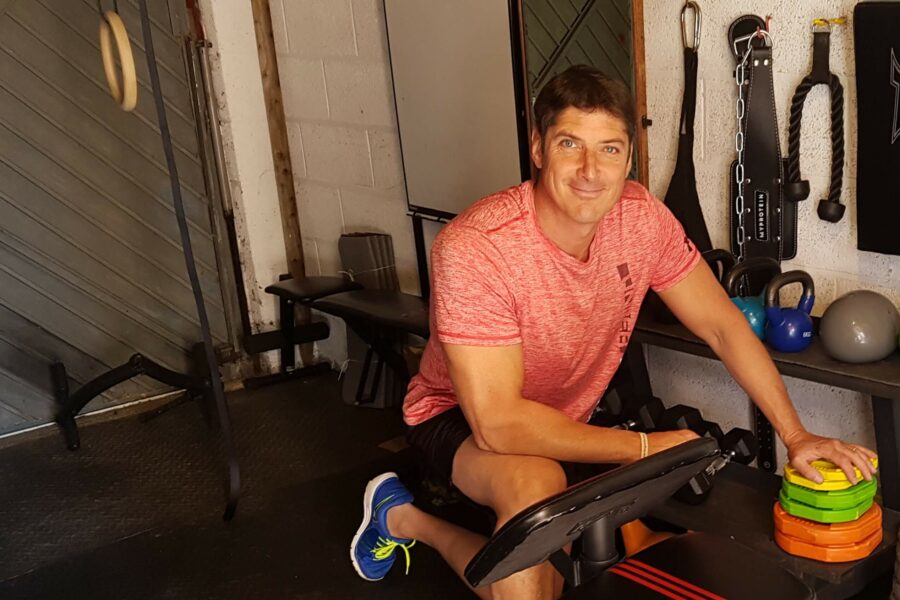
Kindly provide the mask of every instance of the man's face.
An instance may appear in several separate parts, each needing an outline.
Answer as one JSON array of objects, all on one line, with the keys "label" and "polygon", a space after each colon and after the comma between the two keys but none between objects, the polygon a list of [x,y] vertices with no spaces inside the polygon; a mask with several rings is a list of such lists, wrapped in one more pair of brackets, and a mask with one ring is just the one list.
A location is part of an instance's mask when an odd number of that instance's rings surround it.
[{"label": "man's face", "polygon": [[541,171],[536,191],[563,220],[579,225],[596,225],[620,198],[631,166],[631,149],[626,125],[621,119],[599,110],[588,112],[570,106],[560,112],[554,125],[550,126],[542,140],[536,128],[532,134],[531,152],[534,163]]}]

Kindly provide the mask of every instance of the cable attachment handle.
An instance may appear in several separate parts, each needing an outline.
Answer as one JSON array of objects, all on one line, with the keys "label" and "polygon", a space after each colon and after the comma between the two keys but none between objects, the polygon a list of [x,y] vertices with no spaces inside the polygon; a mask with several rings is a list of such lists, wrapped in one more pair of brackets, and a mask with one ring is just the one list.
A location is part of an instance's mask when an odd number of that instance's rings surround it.
[{"label": "cable attachment handle", "polygon": [[[701,39],[702,23],[702,12],[697,2],[691,0],[687,0],[681,11],[681,20],[683,48],[692,50],[696,52],[699,47]],[[693,13],[693,38],[692,43],[689,43],[688,34],[687,21],[686,14],[690,9]]]}]

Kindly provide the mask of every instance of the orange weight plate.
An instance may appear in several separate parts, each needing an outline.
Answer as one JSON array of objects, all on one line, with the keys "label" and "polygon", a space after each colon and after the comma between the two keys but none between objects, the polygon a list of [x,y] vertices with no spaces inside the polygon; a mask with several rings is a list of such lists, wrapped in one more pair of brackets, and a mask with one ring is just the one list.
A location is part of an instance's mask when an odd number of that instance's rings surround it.
[{"label": "orange weight plate", "polygon": [[773,509],[775,529],[783,534],[797,540],[820,546],[855,544],[871,536],[882,529],[882,510],[876,502],[859,519],[844,523],[826,524],[818,523],[790,515],[776,502]]},{"label": "orange weight plate", "polygon": [[855,561],[866,557],[881,543],[884,532],[880,529],[870,536],[855,544],[828,546],[819,546],[784,534],[776,529],[774,538],[778,546],[788,553],[793,555],[829,563]]}]

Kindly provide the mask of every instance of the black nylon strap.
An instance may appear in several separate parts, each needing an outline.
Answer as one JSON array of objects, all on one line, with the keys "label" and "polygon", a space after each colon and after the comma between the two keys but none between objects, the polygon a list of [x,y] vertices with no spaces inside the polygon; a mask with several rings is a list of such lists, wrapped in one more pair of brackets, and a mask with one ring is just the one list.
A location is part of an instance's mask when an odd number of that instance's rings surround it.
[{"label": "black nylon strap", "polygon": [[146,56],[164,152],[168,168],[175,212],[184,253],[185,262],[199,318],[206,361],[219,421],[220,433],[227,458],[228,468],[228,492],[226,508],[223,516],[224,520],[230,520],[235,512],[240,491],[240,476],[231,431],[231,427],[221,379],[213,345],[208,318],[196,269],[189,232],[182,199],[179,180],[155,55],[146,0],[139,0],[141,22]]},{"label": "black nylon strap", "polygon": [[814,34],[813,49],[813,64],[810,76],[813,84],[829,84],[831,76],[830,64],[830,32],[826,31],[816,31]]},{"label": "black nylon strap", "polygon": [[696,49],[684,48],[685,86],[679,130],[679,140],[676,164],[664,202],[683,226],[687,235],[691,239],[701,252],[712,249],[711,239],[703,215],[697,190],[693,158],[694,138],[694,127],[696,107],[698,59]]}]

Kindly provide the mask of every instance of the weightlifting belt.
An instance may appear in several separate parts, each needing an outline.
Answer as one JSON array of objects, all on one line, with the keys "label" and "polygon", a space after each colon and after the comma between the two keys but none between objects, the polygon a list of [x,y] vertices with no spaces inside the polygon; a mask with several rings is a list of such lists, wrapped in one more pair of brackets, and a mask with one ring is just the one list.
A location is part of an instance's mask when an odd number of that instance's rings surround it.
[{"label": "weightlifting belt", "polygon": [[730,216],[733,253],[740,259],[763,256],[779,260],[793,258],[796,253],[797,211],[795,202],[784,202],[783,189],[785,163],[781,157],[775,101],[774,97],[772,47],[760,36],[746,37],[765,28],[765,21],[754,15],[746,15],[737,19],[729,29],[729,40],[733,51],[737,40],[736,58],[739,64],[746,54],[743,95],[745,106],[741,127],[744,134],[743,171],[744,175],[743,195],[744,199],[744,243],[742,249],[738,241],[738,228],[740,223],[736,212],[738,191],[738,161],[732,162]]}]

